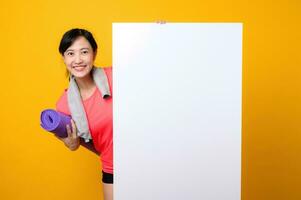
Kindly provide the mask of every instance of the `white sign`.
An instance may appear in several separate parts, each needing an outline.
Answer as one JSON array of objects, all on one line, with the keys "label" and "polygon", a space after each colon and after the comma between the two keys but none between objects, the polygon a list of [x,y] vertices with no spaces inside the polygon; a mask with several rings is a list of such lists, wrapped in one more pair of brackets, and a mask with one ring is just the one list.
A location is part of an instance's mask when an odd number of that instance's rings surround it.
[{"label": "white sign", "polygon": [[113,112],[114,134],[114,200],[240,200],[241,191],[241,121],[242,77],[242,23],[168,23],[164,24],[148,23],[113,23],[113,89],[114,93]]}]

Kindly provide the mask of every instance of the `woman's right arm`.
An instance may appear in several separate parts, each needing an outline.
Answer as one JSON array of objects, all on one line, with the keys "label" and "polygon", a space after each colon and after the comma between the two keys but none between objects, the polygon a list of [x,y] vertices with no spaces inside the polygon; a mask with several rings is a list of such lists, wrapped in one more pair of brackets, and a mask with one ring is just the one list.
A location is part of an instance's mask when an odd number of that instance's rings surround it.
[{"label": "woman's right arm", "polygon": [[65,146],[69,148],[72,152],[73,151],[77,150],[80,145],[80,137],[77,136],[77,131],[75,123],[71,118],[72,131],[68,124],[66,127],[68,136],[66,138],[62,138],[57,136],[54,134],[54,136],[55,136],[63,142],[64,142]]},{"label": "woman's right arm", "polygon": [[98,155],[99,155],[99,152],[96,150],[92,141],[90,141],[87,143],[85,142],[83,138],[77,136],[77,129],[74,121],[72,120],[71,119],[72,131],[68,125],[66,126],[68,135],[69,136],[65,138],[61,138],[55,135],[56,137],[62,141],[65,145],[67,147],[72,151],[74,151],[78,149],[80,145],[81,145],[92,152]]}]

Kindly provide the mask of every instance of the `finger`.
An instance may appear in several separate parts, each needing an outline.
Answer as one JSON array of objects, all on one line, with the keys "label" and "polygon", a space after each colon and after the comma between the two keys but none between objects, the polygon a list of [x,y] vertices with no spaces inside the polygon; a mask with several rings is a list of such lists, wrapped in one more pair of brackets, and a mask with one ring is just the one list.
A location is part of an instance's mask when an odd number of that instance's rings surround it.
[{"label": "finger", "polygon": [[69,124],[66,125],[67,133],[68,137],[71,137],[72,135],[72,134]]},{"label": "finger", "polygon": [[72,135],[75,139],[77,136],[77,129],[74,121],[71,119],[72,129]]},{"label": "finger", "polygon": [[164,20],[157,20],[156,23],[161,24],[165,24],[167,22]]}]

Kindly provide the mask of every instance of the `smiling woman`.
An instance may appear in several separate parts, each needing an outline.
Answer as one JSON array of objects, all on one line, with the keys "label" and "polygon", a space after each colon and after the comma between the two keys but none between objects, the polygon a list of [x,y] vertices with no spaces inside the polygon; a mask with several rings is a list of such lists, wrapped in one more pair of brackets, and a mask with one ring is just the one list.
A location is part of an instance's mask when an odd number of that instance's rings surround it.
[{"label": "smiling woman", "polygon": [[[113,132],[112,119],[112,71],[111,67],[107,68],[95,68],[94,62],[97,52],[97,44],[93,36],[89,31],[82,29],[71,29],[64,34],[59,47],[59,51],[65,63],[70,82],[69,88],[65,90],[56,105],[58,111],[72,116],[71,122],[72,127],[67,126],[68,138],[59,138],[70,150],[74,151],[81,145],[99,155],[101,153],[100,159],[102,163],[102,178],[104,193],[104,200],[113,200],[113,140],[112,136]],[[85,119],[79,121],[76,117],[81,109],[76,107],[83,107]],[[87,133],[81,133],[82,121],[87,121],[88,127]],[[79,95],[71,95],[74,90],[73,84]],[[79,100],[80,104],[75,104],[77,96],[81,96]]]}]

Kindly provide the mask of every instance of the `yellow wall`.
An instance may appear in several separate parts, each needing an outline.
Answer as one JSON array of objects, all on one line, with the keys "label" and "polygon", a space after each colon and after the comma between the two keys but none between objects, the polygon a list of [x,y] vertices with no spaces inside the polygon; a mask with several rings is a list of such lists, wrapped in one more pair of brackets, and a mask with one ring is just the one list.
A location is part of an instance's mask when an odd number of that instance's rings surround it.
[{"label": "yellow wall", "polygon": [[39,125],[39,116],[42,109],[53,107],[57,99],[67,85],[67,81],[64,77],[64,65],[57,51],[59,41],[63,33],[70,28],[81,27],[91,30],[95,35],[100,47],[96,65],[111,65],[112,36],[111,27],[112,22],[153,22],[160,18],[170,22],[244,22],[243,45],[243,113],[242,189],[242,200],[301,200],[301,125],[301,85],[300,38],[301,0],[211,0],[206,1],[198,0],[174,1],[151,0],[71,1],[46,0],[42,1],[26,1],[16,0],[2,2],[0,7],[1,39],[0,51],[1,59],[1,82],[0,177],[0,199],[9,200],[40,199],[74,199],[101,199],[101,188],[98,158],[85,150],[81,149],[76,152],[70,152],[52,136],[41,129]]}]

